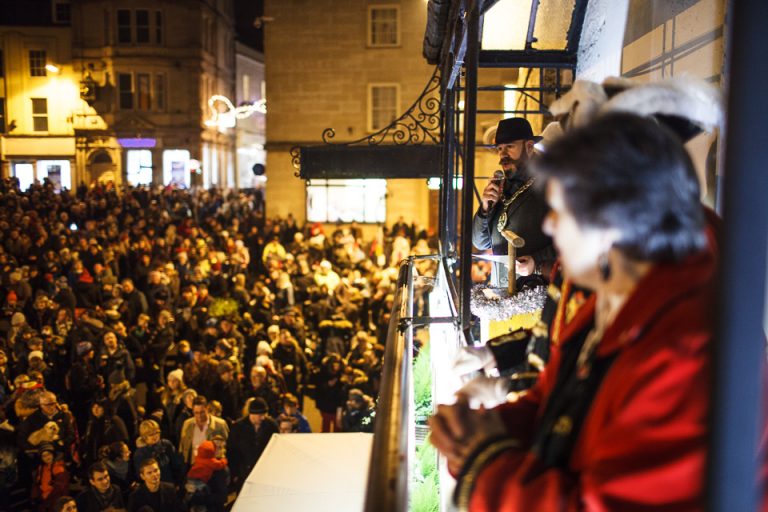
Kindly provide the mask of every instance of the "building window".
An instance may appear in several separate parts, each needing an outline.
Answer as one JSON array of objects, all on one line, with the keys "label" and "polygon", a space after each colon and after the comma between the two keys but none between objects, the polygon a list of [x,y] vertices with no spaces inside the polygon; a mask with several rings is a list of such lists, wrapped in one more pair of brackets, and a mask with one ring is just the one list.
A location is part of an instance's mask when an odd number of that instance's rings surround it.
[{"label": "building window", "polygon": [[119,102],[119,106],[121,110],[129,110],[133,109],[133,76],[129,73],[119,73],[118,76]]},{"label": "building window", "polygon": [[44,132],[48,131],[48,122],[47,99],[43,98],[32,98],[32,107],[33,127],[33,131],[40,132]]},{"label": "building window", "polygon": [[371,47],[393,47],[400,45],[399,22],[400,14],[398,6],[392,5],[368,6],[368,45]]},{"label": "building window", "polygon": [[151,109],[150,92],[150,75],[146,73],[136,73],[136,80],[137,84],[136,89],[136,101],[137,109],[146,111]]},{"label": "building window", "polygon": [[188,150],[174,149],[163,151],[163,184],[174,186],[178,188],[188,188],[190,185],[190,176],[189,169],[190,153]]},{"label": "building window", "polygon": [[4,98],[0,98],[0,134],[4,133],[6,132],[5,113],[5,100]]},{"label": "building window", "polygon": [[0,78],[4,77],[4,63],[3,52],[0,48]]},{"label": "building window", "polygon": [[117,33],[118,43],[132,43],[131,17],[131,11],[126,9],[119,9],[117,12]]},{"label": "building window", "polygon": [[153,180],[152,152],[149,150],[129,150],[127,153],[127,170],[126,177],[129,184],[133,186],[144,185],[151,185]]},{"label": "building window", "polygon": [[54,186],[54,190],[59,191],[63,188],[71,189],[71,165],[69,160],[38,160],[36,163],[36,178],[41,184],[46,177]]},{"label": "building window", "polygon": [[117,9],[117,42],[121,44],[128,44],[132,43],[141,44],[148,44],[152,42],[151,34],[154,34],[154,42],[161,44],[163,40],[163,16],[161,11],[154,11],[154,16],[151,16],[152,11],[145,9],[137,9],[133,11],[126,9]]},{"label": "building window", "polygon": [[29,58],[30,76],[35,77],[42,77],[47,76],[46,67],[45,69],[47,57],[46,51],[42,50],[29,50]]},{"label": "building window", "polygon": [[162,44],[163,40],[163,15],[162,11],[155,11],[155,28],[156,44]]},{"label": "building window", "polygon": [[53,4],[53,22],[57,24],[69,24],[71,21],[71,6],[69,0],[55,0]]},{"label": "building window", "polygon": [[136,28],[136,42],[139,43],[145,44],[150,42],[150,35],[149,12],[148,10],[135,10]]},{"label": "building window", "polygon": [[155,74],[154,89],[154,100],[155,110],[161,111],[165,111],[165,93],[166,89],[165,84],[165,76],[159,73]]},{"label": "building window", "polygon": [[378,179],[342,180],[312,180],[311,184],[307,186],[307,218],[309,222],[353,222],[378,223],[386,221],[386,180]]},{"label": "building window", "polygon": [[385,127],[395,120],[399,112],[400,96],[400,91],[399,84],[370,84],[368,90],[368,131],[373,132],[377,131]]}]

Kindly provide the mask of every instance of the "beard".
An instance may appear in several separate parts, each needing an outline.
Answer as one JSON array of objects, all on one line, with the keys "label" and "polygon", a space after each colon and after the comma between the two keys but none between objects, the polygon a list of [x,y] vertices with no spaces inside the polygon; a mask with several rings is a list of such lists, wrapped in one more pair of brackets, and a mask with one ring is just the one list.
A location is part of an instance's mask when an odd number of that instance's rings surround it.
[{"label": "beard", "polygon": [[504,157],[499,160],[499,164],[507,171],[515,172],[515,171],[519,170],[521,166],[529,160],[528,154],[523,150],[518,158]]}]

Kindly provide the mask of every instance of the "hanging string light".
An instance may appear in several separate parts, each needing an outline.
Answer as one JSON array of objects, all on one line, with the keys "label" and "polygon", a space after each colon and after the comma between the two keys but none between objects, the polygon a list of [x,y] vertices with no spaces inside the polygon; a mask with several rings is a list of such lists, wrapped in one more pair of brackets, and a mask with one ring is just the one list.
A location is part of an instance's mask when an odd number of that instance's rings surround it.
[{"label": "hanging string light", "polygon": [[238,119],[244,119],[256,113],[266,114],[266,100],[261,100],[235,107],[231,100],[225,96],[221,95],[213,95],[208,101],[208,105],[211,110],[211,117],[204,122],[206,126],[221,128],[235,128]]}]

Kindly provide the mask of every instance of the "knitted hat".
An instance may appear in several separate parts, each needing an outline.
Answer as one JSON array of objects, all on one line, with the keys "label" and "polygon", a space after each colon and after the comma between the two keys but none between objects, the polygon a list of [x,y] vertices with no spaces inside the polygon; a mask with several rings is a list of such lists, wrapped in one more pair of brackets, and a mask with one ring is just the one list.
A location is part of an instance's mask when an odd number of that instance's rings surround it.
[{"label": "knitted hat", "polygon": [[20,326],[24,324],[26,320],[24,314],[20,312],[17,312],[12,315],[11,320],[11,325],[12,327],[16,327]]},{"label": "knitted hat", "polygon": [[168,373],[167,378],[170,379],[172,378],[177,380],[178,381],[182,384],[184,383],[183,379],[184,375],[184,373],[182,369],[178,368]]},{"label": "knitted hat", "polygon": [[249,403],[248,410],[249,414],[266,414],[268,411],[268,406],[265,400],[260,397],[256,397]]},{"label": "knitted hat", "polygon": [[28,356],[28,360],[31,361],[32,359],[37,358],[41,360],[45,358],[42,351],[36,350],[35,351],[31,351]]},{"label": "knitted hat", "polygon": [[76,352],[78,356],[82,356],[86,354],[91,351],[93,347],[91,343],[87,341],[81,341],[83,342],[79,342],[76,346]]}]

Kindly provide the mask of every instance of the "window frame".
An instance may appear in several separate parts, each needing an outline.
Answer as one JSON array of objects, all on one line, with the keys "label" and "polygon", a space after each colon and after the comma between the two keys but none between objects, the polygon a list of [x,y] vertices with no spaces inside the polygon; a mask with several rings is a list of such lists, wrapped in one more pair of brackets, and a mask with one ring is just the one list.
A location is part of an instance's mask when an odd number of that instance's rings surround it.
[{"label": "window frame", "polygon": [[[369,5],[367,11],[367,16],[366,25],[367,29],[366,42],[368,48],[396,48],[401,46],[401,16],[400,5],[396,4],[377,4],[375,5]],[[374,24],[373,15],[375,11],[384,11],[387,10],[395,10],[395,37],[396,41],[393,43],[383,43],[374,41]]]},{"label": "window frame", "polygon": [[[394,82],[376,82],[376,83],[367,83],[366,129],[368,133],[374,133],[388,126],[393,120],[397,119],[401,109],[401,90],[400,83]],[[374,125],[374,88],[394,87],[395,93],[394,115],[392,119],[382,126],[376,127]]]},{"label": "window frame", "polygon": [[[118,105],[118,109],[122,111],[131,111],[135,110],[135,100],[134,96],[135,92],[135,82],[133,72],[117,72]],[[130,78],[130,91],[125,91],[122,82],[122,77],[126,77]],[[130,107],[123,106],[123,98],[130,98]]]},{"label": "window frame", "polygon": [[[47,50],[31,49],[28,52],[28,56],[29,76],[37,78],[47,76],[47,71],[46,67],[47,61]],[[42,56],[42,62],[40,65],[37,58],[33,60],[33,53],[40,54],[36,56],[38,57]]]},{"label": "window frame", "polygon": [[[344,179],[340,180],[332,179],[314,179],[305,186],[305,209],[307,222],[335,223],[339,221],[346,223],[354,221],[360,224],[381,224],[386,222],[387,208],[387,201],[389,184],[387,179]],[[339,203],[328,199],[332,196],[328,191],[335,188],[346,189],[339,194],[345,197],[362,197],[363,208],[361,217],[356,216],[352,219],[332,218],[327,205]],[[311,189],[324,189],[325,206],[323,209],[325,216],[322,218],[311,216],[310,203],[312,199]],[[382,195],[377,200],[383,202],[383,211],[380,218],[366,219],[367,208],[371,208],[370,213],[375,216],[379,203],[373,204],[372,198],[369,198],[366,189],[366,185],[370,185],[371,189],[375,189],[377,185],[383,185]],[[338,182],[351,182],[355,183],[342,184]]]},{"label": "window frame", "polygon": [[5,118],[6,118],[5,106],[6,100],[5,102],[5,97],[0,97],[0,134],[6,134],[6,122]]},{"label": "window frame", "polygon": [[[71,4],[70,0],[54,0],[51,4],[52,12],[52,20],[54,24],[61,25],[67,25],[71,24]],[[59,17],[59,6],[63,5],[68,6],[69,10],[68,14],[68,18],[64,20]]]},{"label": "window frame", "polygon": [[[165,24],[164,13],[162,9],[142,8],[121,8],[115,10],[114,25],[116,27],[115,44],[120,45],[146,46],[149,45],[162,45],[165,38]],[[146,13],[146,24],[139,25],[139,13]],[[128,12],[127,24],[121,24],[120,19],[120,15],[125,12]]]},{"label": "window frame", "polygon": [[[48,116],[49,112],[48,109],[47,98],[37,98],[33,97],[30,98],[31,102],[32,122],[32,131],[41,133],[44,132],[49,132],[49,123]],[[36,112],[36,107],[35,109],[36,102],[43,102],[42,104],[45,108],[45,112]],[[38,121],[44,121],[45,129],[38,129],[37,125]],[[41,103],[36,103],[39,105]]]}]

